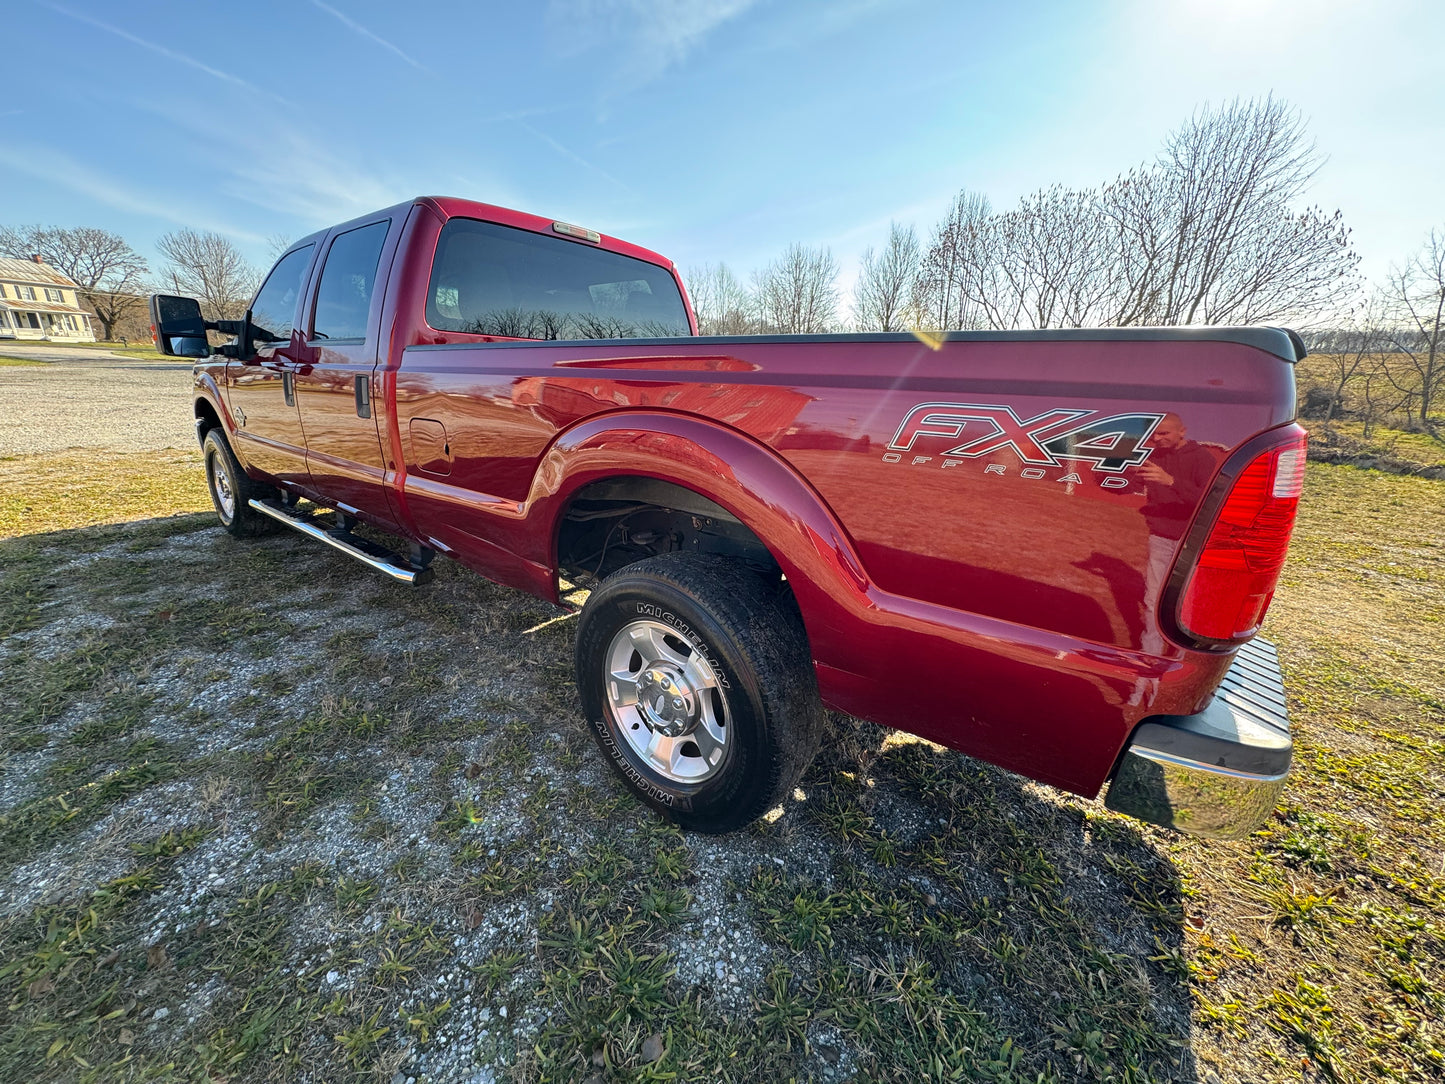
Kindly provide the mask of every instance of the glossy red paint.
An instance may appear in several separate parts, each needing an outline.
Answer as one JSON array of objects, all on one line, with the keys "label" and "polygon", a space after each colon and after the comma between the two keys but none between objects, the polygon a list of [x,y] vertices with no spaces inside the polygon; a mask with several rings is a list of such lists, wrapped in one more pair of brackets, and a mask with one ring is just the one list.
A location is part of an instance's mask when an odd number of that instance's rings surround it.
[{"label": "glossy red paint", "polygon": [[[1133,725],[1147,714],[1192,712],[1208,698],[1229,660],[1166,642],[1146,651],[1145,567],[1149,540],[1140,488],[1105,489],[1105,473],[1070,463],[1028,475],[1014,451],[944,469],[942,456],[891,456],[886,447],[903,417],[922,400],[995,398],[1026,418],[1058,406],[1108,414],[1173,410],[1223,455],[1262,430],[1286,423],[1292,394],[1290,366],[1233,343],[947,343],[941,350],[899,341],[730,343],[726,361],[699,372],[698,358],[718,359],[719,344],[701,339],[696,345],[570,344],[409,350],[396,376],[396,408],[401,418],[435,417],[445,425],[454,456],[445,480],[410,471],[403,487],[422,533],[481,568],[508,554],[503,580],[533,591],[550,582],[556,557],[548,550],[568,494],[602,477],[633,474],[665,479],[709,496],[749,526],[777,558],[800,600],[825,701],[842,710],[910,731],[1072,790],[1096,792]],[[1080,378],[1057,375],[1065,360]]]},{"label": "glossy red paint", "polygon": [[[307,431],[309,476],[294,488],[335,501],[336,486],[363,482],[385,496],[364,513],[496,580],[556,600],[557,533],[570,499],[584,485],[613,476],[645,476],[687,487],[727,508],[767,546],[788,578],[803,614],[821,690],[829,706],[943,743],[1052,784],[1092,796],[1102,786],[1133,727],[1149,714],[1189,714],[1203,708],[1230,663],[1231,655],[1181,646],[1168,612],[1156,613],[1146,584],[1151,560],[1180,575],[1200,527],[1174,541],[1151,534],[1139,468],[1094,469],[1086,436],[1052,445],[1059,454],[1030,453],[1026,436],[980,455],[957,449],[987,446],[988,424],[954,417],[1008,408],[1021,433],[1039,419],[1092,419],[1173,413],[1226,481],[1242,449],[1263,434],[1293,429],[1292,365],[1252,345],[1218,340],[948,341],[939,346],[896,335],[805,339],[517,343],[428,327],[424,302],[438,236],[446,219],[457,214],[548,234],[551,220],[464,201],[427,198],[338,226],[317,241],[389,215],[387,286],[375,298],[365,356],[346,358],[349,374],[372,363],[373,437],[349,417],[347,444],[325,427]],[[602,247],[676,270],[657,254],[603,236]],[[945,415],[900,436],[901,423],[923,403]],[[341,404],[341,392],[303,384],[302,422],[309,397]],[[233,362],[227,370],[232,401],[249,371]],[[1200,491],[1188,506],[1197,514],[1213,498]],[[296,333],[290,353],[317,348]],[[247,451],[248,467],[272,475]]]}]

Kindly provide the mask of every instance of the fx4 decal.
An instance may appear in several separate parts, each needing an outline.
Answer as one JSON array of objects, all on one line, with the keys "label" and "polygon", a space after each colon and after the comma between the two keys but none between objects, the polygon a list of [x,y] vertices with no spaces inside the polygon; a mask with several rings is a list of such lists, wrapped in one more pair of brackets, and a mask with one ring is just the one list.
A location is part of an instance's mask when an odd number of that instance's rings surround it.
[{"label": "fx4 decal", "polygon": [[887,446],[894,454],[914,450],[916,441],[926,440],[931,451],[936,437],[959,442],[937,455],[947,458],[976,458],[1010,447],[1026,465],[1038,467],[1059,466],[1066,460],[1090,462],[1094,471],[1116,473],[1145,462],[1152,450],[1145,442],[1165,415],[1158,413],[1132,413],[1084,419],[1099,412],[1085,409],[1052,409],[1025,421],[1008,406],[948,403],[925,403],[911,409]]}]

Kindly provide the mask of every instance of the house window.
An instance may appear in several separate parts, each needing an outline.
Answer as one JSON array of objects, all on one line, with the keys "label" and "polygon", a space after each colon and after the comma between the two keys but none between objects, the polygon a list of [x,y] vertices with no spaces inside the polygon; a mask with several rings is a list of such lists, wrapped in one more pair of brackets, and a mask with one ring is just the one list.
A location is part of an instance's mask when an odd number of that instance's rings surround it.
[{"label": "house window", "polygon": [[64,299],[63,291],[57,289],[45,288],[44,293],[47,301],[58,303],[63,303]]},{"label": "house window", "polygon": [[35,289],[31,286],[18,286],[19,293],[18,295],[21,299],[28,300],[36,300]]}]

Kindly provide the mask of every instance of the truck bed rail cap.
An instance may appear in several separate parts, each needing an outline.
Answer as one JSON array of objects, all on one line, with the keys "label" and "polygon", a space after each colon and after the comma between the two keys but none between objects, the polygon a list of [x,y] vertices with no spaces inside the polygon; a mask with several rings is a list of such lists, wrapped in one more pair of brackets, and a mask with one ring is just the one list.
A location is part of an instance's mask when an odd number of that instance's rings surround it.
[{"label": "truck bed rail cap", "polygon": [[[1186,326],[1170,327],[1087,328],[1009,331],[950,331],[937,338],[947,342],[1089,342],[1140,341],[1174,342],[1189,341],[1230,342],[1254,347],[1292,364],[1306,357],[1305,345],[1297,333],[1285,328],[1258,326]],[[731,344],[913,342],[918,338],[910,332],[791,335],[699,336],[573,340],[518,340],[414,346],[407,349],[546,348],[564,344],[595,346],[641,345],[654,346],[693,345],[704,342],[710,345]]]}]

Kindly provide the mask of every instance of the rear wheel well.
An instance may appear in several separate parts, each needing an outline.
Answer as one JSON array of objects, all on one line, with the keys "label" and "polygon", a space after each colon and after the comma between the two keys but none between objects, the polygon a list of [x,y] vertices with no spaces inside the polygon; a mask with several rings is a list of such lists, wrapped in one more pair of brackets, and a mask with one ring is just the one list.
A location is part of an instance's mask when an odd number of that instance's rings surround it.
[{"label": "rear wheel well", "polygon": [[660,554],[675,552],[710,554],[737,559],[770,580],[781,580],[781,569],[766,545],[739,519],[712,500],[675,483],[639,476],[623,476],[592,483],[574,493],[561,520],[557,542],[558,568],[569,581],[588,587],[623,567]]}]

